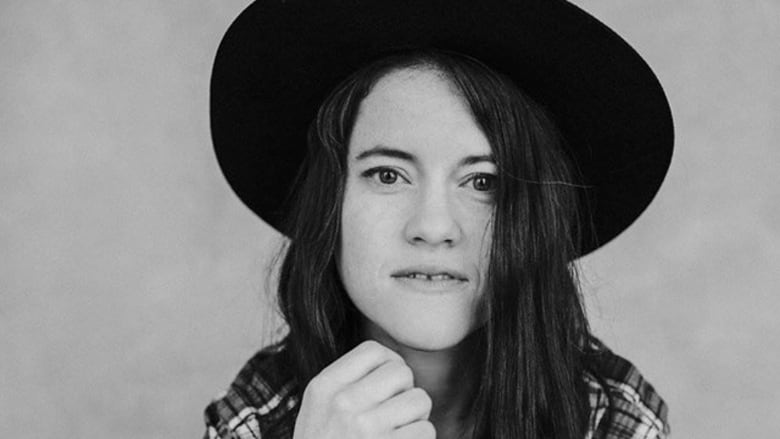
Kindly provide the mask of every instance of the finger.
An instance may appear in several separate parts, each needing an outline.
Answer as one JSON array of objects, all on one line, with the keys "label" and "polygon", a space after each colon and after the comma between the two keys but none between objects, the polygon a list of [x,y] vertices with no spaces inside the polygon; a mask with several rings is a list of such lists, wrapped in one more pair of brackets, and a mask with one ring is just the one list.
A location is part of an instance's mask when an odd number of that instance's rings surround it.
[{"label": "finger", "polygon": [[403,361],[399,354],[373,340],[369,340],[360,344],[345,354],[323,369],[316,378],[325,386],[334,391],[358,380],[366,375],[387,361],[398,360]]},{"label": "finger", "polygon": [[391,432],[389,436],[393,439],[436,439],[436,430],[432,423],[428,421],[418,421],[411,424],[406,425]]},{"label": "finger", "polygon": [[345,397],[354,402],[357,406],[365,409],[369,409],[413,387],[414,381],[412,370],[402,361],[391,360],[384,363],[357,381],[345,387],[341,392],[345,393]]},{"label": "finger", "polygon": [[429,395],[422,388],[412,388],[393,397],[383,402],[369,414],[387,425],[395,427],[400,427],[420,421],[428,421],[432,407],[432,401]]}]

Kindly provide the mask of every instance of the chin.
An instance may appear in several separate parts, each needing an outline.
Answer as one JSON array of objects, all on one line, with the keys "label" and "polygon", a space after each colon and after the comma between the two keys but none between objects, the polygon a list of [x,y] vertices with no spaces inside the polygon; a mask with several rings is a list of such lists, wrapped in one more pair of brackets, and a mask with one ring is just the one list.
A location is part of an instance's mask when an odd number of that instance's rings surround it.
[{"label": "chin", "polygon": [[450,349],[458,345],[470,335],[473,331],[463,327],[453,328],[448,328],[444,325],[438,325],[434,328],[427,325],[420,326],[416,325],[407,325],[400,328],[396,328],[386,333],[391,339],[393,343],[417,350],[430,352]]},{"label": "chin", "polygon": [[423,308],[395,310],[390,307],[374,307],[367,313],[363,313],[363,322],[365,333],[368,337],[379,341],[389,347],[406,347],[422,351],[441,351],[455,347],[473,334],[480,325],[481,320],[472,315],[472,311],[467,311],[452,309],[440,309],[441,313],[427,311]]}]

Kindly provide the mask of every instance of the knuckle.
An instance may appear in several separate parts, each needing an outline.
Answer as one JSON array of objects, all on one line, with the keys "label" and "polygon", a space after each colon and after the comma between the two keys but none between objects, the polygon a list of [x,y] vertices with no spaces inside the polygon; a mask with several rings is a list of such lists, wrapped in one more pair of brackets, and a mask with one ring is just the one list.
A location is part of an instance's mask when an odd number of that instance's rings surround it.
[{"label": "knuckle", "polygon": [[398,371],[402,378],[403,378],[404,384],[411,386],[414,381],[414,375],[412,370],[409,366],[404,363],[396,362],[399,364]]},{"label": "knuckle", "polygon": [[420,404],[424,407],[427,412],[432,408],[432,399],[424,389],[416,387],[410,390],[412,394],[412,400]]},{"label": "knuckle", "polygon": [[417,421],[403,428],[403,433],[397,437],[405,439],[435,439],[437,434],[434,426],[431,422],[426,420],[427,421]]},{"label": "knuckle", "polygon": [[402,378],[406,381],[410,381],[414,378],[412,369],[403,361],[392,360],[387,363],[387,366],[390,370],[392,374]]},{"label": "knuckle", "polygon": [[384,350],[384,351],[390,358],[390,359],[401,362],[405,364],[405,362],[403,358],[399,353],[394,350],[387,347],[382,346]]},{"label": "knuckle", "polygon": [[332,403],[335,410],[339,412],[346,413],[353,411],[354,407],[353,401],[351,397],[347,392],[341,392],[336,394],[333,398]]},{"label": "knuckle", "polygon": [[326,391],[327,384],[325,379],[318,375],[311,379],[305,389],[304,394],[314,399],[320,399]]},{"label": "knuckle", "polygon": [[366,351],[368,351],[377,350],[382,348],[381,344],[374,340],[366,340],[360,344],[360,348]]},{"label": "knuckle", "polygon": [[388,357],[393,360],[398,360],[402,361],[402,357],[398,353],[375,340],[367,340],[362,342],[359,346],[359,348],[367,352],[372,352],[379,356]]},{"label": "knuckle", "polygon": [[354,426],[360,435],[365,437],[370,435],[374,431],[374,426],[372,420],[364,413],[356,415],[353,419]]},{"label": "knuckle", "polygon": [[418,433],[418,439],[434,439],[436,436],[436,431],[434,425],[429,421],[420,421],[418,425],[419,432]]}]

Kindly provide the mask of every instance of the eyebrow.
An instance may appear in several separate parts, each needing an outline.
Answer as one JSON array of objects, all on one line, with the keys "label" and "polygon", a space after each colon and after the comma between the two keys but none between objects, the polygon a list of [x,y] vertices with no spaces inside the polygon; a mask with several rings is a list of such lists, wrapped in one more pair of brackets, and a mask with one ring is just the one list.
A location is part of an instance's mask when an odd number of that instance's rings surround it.
[{"label": "eyebrow", "polygon": [[[402,150],[381,145],[377,145],[372,148],[362,152],[356,156],[356,160],[358,161],[377,156],[394,158],[410,162],[414,164],[418,162],[417,158],[412,154]],[[473,155],[465,157],[458,162],[458,167],[468,166],[483,162],[487,162],[495,164],[495,161],[492,154],[487,154],[485,155]]]}]

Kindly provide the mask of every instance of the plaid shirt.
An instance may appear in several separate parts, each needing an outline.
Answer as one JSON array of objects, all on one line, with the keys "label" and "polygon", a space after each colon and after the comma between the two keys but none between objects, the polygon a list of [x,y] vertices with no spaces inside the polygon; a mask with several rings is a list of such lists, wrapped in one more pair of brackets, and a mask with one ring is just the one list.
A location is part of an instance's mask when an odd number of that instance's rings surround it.
[{"label": "plaid shirt", "polygon": [[[242,439],[256,438],[291,439],[301,393],[295,385],[289,370],[280,360],[280,345],[274,345],[260,351],[245,365],[227,391],[208,405],[205,411],[206,432],[203,439]],[[591,347],[599,351],[584,378],[588,386],[591,411],[586,439],[647,439],[668,437],[667,405],[631,363],[613,353],[597,339],[593,339]]]}]

